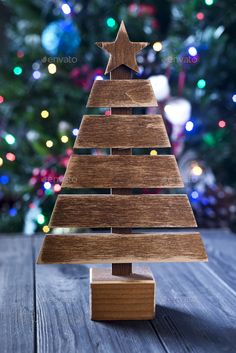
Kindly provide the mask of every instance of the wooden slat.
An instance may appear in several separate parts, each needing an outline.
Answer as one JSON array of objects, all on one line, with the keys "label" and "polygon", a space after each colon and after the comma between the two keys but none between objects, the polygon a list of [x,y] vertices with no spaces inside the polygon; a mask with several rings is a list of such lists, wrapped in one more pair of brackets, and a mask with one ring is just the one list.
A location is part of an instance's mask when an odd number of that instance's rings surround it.
[{"label": "wooden slat", "polygon": [[123,228],[132,227],[136,228],[141,227],[197,227],[196,222],[190,204],[186,195],[73,195],[59,195],[56,202],[51,218],[50,227],[80,227],[99,228],[114,227]]},{"label": "wooden slat", "polygon": [[88,99],[87,107],[151,107],[157,106],[157,102],[154,94],[152,86],[149,80],[134,80],[129,80],[95,80]]},{"label": "wooden slat", "polygon": [[22,235],[13,237],[8,234],[7,236],[0,236],[0,353],[31,353],[35,352],[35,336],[34,327],[35,323],[34,310],[34,266],[32,240]]},{"label": "wooden slat", "polygon": [[50,235],[46,236],[38,261],[38,263],[72,263],[76,264],[91,263],[112,263],[147,262],[184,262],[207,261],[207,256],[199,233],[162,233],[158,234],[93,234],[71,235]]},{"label": "wooden slat", "polygon": [[163,148],[171,146],[169,140],[163,120],[160,115],[112,115],[108,117],[96,115],[85,115],[82,120],[78,135],[73,148],[123,148],[156,147]]},{"label": "wooden slat", "polygon": [[62,187],[75,188],[176,188],[184,186],[178,168],[175,157],[170,155],[150,156],[122,156],[118,155],[102,156],[94,156],[72,155],[69,162],[63,181]]}]

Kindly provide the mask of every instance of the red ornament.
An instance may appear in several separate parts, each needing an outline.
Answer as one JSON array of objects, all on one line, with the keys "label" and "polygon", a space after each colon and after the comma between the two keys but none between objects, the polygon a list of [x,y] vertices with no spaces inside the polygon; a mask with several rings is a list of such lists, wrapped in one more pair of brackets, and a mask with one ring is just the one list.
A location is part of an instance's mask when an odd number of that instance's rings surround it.
[{"label": "red ornament", "polygon": [[89,91],[91,88],[94,80],[96,76],[99,76],[103,74],[103,70],[99,68],[93,69],[88,65],[86,64],[79,68],[79,67],[74,68],[70,73],[70,77],[75,85],[76,85],[82,88],[86,91]]},{"label": "red ornament", "polygon": [[40,169],[38,168],[34,168],[33,170],[33,174],[34,176],[38,176],[40,173]]},{"label": "red ornament", "polygon": [[128,12],[133,15],[137,16],[148,15],[146,16],[151,16],[155,15],[156,11],[156,10],[155,6],[151,5],[143,4],[138,5],[138,4],[133,3],[128,6]]},{"label": "red ornament", "polygon": [[103,70],[100,68],[98,68],[94,70],[94,76],[97,77],[95,76],[99,76],[103,75]]},{"label": "red ornament", "polygon": [[37,178],[33,177],[32,177],[29,182],[31,185],[35,185],[37,182]]},{"label": "red ornament", "polygon": [[205,16],[204,13],[200,12],[199,11],[196,15],[196,17],[199,21],[203,20]]},{"label": "red ornament", "polygon": [[151,5],[148,5],[144,4],[143,5],[139,5],[139,9],[138,14],[141,15],[147,15],[151,16],[155,15],[156,11],[156,10],[155,6]]},{"label": "red ornament", "polygon": [[6,155],[6,159],[12,162],[15,161],[16,157],[15,154],[14,154],[10,152],[9,151]]},{"label": "red ornament", "polygon": [[54,187],[54,191],[56,192],[60,192],[61,188],[61,185],[59,184],[55,184]]},{"label": "red ornament", "polygon": [[66,151],[67,155],[70,156],[73,154],[73,149],[72,148],[68,148]]},{"label": "red ornament", "polygon": [[46,177],[48,175],[48,171],[46,169],[42,169],[40,172],[41,177]]},{"label": "red ornament", "polygon": [[17,57],[19,58],[23,58],[24,56],[24,52],[22,50],[18,50],[20,51],[17,51]]},{"label": "red ornament", "polygon": [[67,156],[62,158],[61,158],[59,162],[61,166],[65,167],[66,168],[69,161],[69,157]]},{"label": "red ornament", "polygon": [[42,197],[44,195],[44,191],[41,189],[40,189],[37,191],[37,195],[40,197]]},{"label": "red ornament", "polygon": [[153,19],[151,23],[152,24],[152,28],[156,30],[158,30],[160,26],[159,27],[159,23],[157,19]]},{"label": "red ornament", "polygon": [[222,120],[218,122],[218,126],[221,128],[224,128],[226,126],[226,122],[223,120]]},{"label": "red ornament", "polygon": [[60,175],[58,178],[58,182],[61,183],[63,182],[64,175]]}]

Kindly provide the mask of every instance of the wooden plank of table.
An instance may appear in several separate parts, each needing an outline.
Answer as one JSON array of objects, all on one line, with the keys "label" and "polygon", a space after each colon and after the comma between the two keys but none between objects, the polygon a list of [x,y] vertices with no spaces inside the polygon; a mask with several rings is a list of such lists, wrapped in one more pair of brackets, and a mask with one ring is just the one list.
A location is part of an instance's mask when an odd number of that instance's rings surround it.
[{"label": "wooden plank of table", "polygon": [[92,87],[87,103],[87,107],[149,107],[153,107],[157,106],[157,102],[155,97],[151,83],[149,80],[131,80],[133,79],[125,80],[117,80],[95,80]]},{"label": "wooden plank of table", "polygon": [[46,236],[39,256],[38,263],[71,263],[76,264],[101,263],[119,263],[142,262],[186,262],[207,261],[207,257],[202,243],[200,233],[173,233],[139,234],[89,234],[49,235]]},{"label": "wooden plank of table", "polygon": [[[151,265],[152,271],[157,282],[157,311],[156,318],[152,323],[168,352],[196,352],[200,353],[213,352],[226,352],[233,353],[235,350],[235,326],[236,318],[235,314],[236,300],[236,295],[234,291],[215,275],[213,271],[208,271],[207,268],[211,262],[211,256],[208,264],[159,264],[158,267]],[[224,247],[224,241],[222,240],[220,247]]]},{"label": "wooden plank of table", "polygon": [[111,115],[108,117],[100,115],[84,115],[80,127],[74,146],[74,148],[146,148],[153,147],[160,148],[171,147],[162,117],[159,115],[123,115]]},{"label": "wooden plank of table", "polygon": [[[97,352],[135,352],[166,352],[171,353],[194,352],[200,353],[213,352],[224,352],[235,353],[235,318],[234,309],[236,305],[236,296],[229,286],[205,268],[211,264],[211,257],[208,264],[168,264],[150,265],[157,280],[157,315],[155,320],[151,322],[144,321],[120,322],[94,322],[89,320],[88,280],[89,272],[87,265],[45,265],[36,267],[37,309],[38,335],[38,353],[71,353],[77,351],[84,353]],[[218,246],[223,247],[224,239]]]},{"label": "wooden plank of table", "polygon": [[35,352],[34,347],[34,278],[33,263],[32,244],[31,239],[22,236],[18,237],[8,236],[4,237],[0,236],[0,257],[1,261],[0,270],[0,348],[1,353],[30,353]]},{"label": "wooden plank of table", "polygon": [[171,155],[149,156],[128,156],[122,155],[98,156],[76,155],[72,155],[69,161],[62,185],[63,188],[176,188],[184,186],[175,157]]},{"label": "wooden plank of table", "polygon": [[65,194],[58,196],[50,221],[50,227],[78,227],[101,228],[124,228],[131,227],[135,228],[144,227],[197,227],[196,222],[187,195],[106,195],[79,195]]},{"label": "wooden plank of table", "polygon": [[208,271],[213,271],[219,278],[219,280],[222,280],[236,292],[236,261],[235,257],[236,241],[236,234],[231,233],[228,229],[209,229],[204,231],[204,242],[206,246],[210,259],[209,265],[207,267]]},{"label": "wooden plank of table", "polygon": [[[89,295],[89,268],[85,265],[72,265],[68,266],[60,265],[45,265],[36,267],[37,312],[37,319],[38,353],[72,353],[77,352],[82,353],[101,352],[118,353],[116,352],[129,353],[143,352],[154,353],[167,353],[153,328],[148,321],[108,322],[95,322],[90,320]],[[41,244],[42,239],[37,241],[37,249]]]}]

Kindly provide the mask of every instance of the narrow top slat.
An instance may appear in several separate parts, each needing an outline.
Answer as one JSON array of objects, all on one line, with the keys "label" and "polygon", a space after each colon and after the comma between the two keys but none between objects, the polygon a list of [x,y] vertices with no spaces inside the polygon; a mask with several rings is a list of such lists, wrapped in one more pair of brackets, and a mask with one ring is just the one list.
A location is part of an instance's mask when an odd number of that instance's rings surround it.
[{"label": "narrow top slat", "polygon": [[149,80],[138,80],[133,79],[129,80],[95,80],[91,91],[88,100],[87,107],[152,107],[157,106],[157,102],[154,94],[153,89]]}]

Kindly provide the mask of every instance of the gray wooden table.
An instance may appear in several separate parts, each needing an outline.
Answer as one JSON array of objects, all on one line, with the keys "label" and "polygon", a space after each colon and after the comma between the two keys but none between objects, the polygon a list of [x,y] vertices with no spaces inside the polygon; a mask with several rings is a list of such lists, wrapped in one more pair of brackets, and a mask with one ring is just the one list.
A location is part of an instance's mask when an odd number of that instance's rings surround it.
[{"label": "gray wooden table", "polygon": [[89,299],[88,295],[89,283],[89,267],[84,265],[35,265],[35,257],[43,237],[0,236],[0,353],[87,353],[98,352],[117,353],[121,352],[134,353],[162,353],[167,352],[180,353],[184,352],[207,353],[236,352],[236,236],[225,230],[216,231],[202,231],[203,238],[208,251],[209,263],[181,264],[151,264],[152,269],[157,281],[157,315],[154,321],[104,322],[92,322],[89,318]]}]

